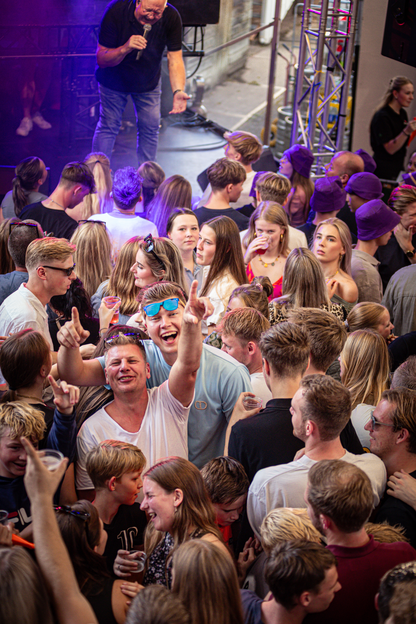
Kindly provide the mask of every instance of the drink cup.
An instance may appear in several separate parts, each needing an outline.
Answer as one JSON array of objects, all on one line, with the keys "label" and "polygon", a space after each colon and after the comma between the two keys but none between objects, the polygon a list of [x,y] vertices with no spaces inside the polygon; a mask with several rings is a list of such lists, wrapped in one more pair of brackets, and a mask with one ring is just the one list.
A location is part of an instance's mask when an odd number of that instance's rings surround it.
[{"label": "drink cup", "polygon": [[248,395],[243,398],[243,405],[246,411],[249,411],[257,408],[261,408],[262,406],[262,402],[263,402],[262,398],[255,396],[250,396]]},{"label": "drink cup", "polygon": [[135,555],[131,557],[128,557],[132,560],[136,561],[138,565],[136,572],[139,573],[143,571],[147,557],[146,553],[140,550],[136,549],[133,549],[129,551],[129,555]]},{"label": "drink cup", "polygon": [[[113,296],[108,296],[103,298],[103,300],[105,304],[108,309],[112,309],[118,302],[119,304],[121,300],[119,297]],[[113,315],[112,320],[111,318],[110,324],[118,324],[119,322],[119,310],[117,310]]]},{"label": "drink cup", "polygon": [[64,457],[62,453],[56,450],[50,449],[46,449],[38,452],[38,456],[41,461],[44,465],[49,471],[55,470],[57,468]]},{"label": "drink cup", "polygon": [[268,236],[265,245],[265,247],[257,249],[256,252],[258,255],[262,255],[267,251],[269,244],[270,240]]}]

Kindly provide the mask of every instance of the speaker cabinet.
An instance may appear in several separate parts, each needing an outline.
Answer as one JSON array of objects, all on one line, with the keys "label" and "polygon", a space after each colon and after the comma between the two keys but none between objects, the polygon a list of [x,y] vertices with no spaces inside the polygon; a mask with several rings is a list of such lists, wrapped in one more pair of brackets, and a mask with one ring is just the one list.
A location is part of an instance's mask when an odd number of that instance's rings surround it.
[{"label": "speaker cabinet", "polygon": [[416,3],[412,0],[389,0],[387,11],[386,20],[382,48],[382,55],[411,66],[416,67]]},{"label": "speaker cabinet", "polygon": [[186,26],[197,26],[209,24],[216,24],[219,22],[220,0],[169,0],[169,3],[175,7],[179,12],[181,16],[183,24]]}]

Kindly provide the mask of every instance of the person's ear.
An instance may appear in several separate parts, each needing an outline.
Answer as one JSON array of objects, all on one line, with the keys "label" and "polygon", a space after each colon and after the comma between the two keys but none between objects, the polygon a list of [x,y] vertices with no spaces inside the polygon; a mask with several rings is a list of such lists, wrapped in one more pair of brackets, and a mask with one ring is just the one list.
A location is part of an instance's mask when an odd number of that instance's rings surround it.
[{"label": "person's ear", "polygon": [[408,430],[403,428],[398,433],[396,440],[396,444],[400,444],[405,442],[408,440],[409,436],[409,432]]},{"label": "person's ear", "polygon": [[117,480],[115,476],[114,476],[110,478],[106,483],[107,486],[109,491],[114,491],[116,486],[116,482]]},{"label": "person's ear", "polygon": [[254,354],[256,350],[256,345],[253,341],[249,341],[247,344],[247,348],[249,353],[252,354]]},{"label": "person's ear", "polygon": [[271,371],[270,370],[270,365],[268,361],[264,358],[262,359],[263,369],[264,373],[268,376],[270,376]]},{"label": "person's ear", "polygon": [[178,508],[183,501],[183,492],[180,488],[176,488],[174,492],[174,501],[173,503],[175,508]]},{"label": "person's ear", "polygon": [[300,606],[304,608],[308,607],[311,601],[311,593],[308,591],[304,591],[301,595],[297,597],[297,601]]}]

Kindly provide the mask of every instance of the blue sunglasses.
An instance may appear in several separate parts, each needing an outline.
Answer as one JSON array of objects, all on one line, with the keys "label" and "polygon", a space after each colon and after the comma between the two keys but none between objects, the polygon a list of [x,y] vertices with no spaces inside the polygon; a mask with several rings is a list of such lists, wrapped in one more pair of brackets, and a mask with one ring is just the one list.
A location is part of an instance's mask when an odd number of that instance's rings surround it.
[{"label": "blue sunglasses", "polygon": [[178,309],[179,305],[179,298],[170,298],[161,302],[153,303],[143,306],[144,311],[148,317],[152,317],[158,314],[162,306],[166,311],[173,311]]}]

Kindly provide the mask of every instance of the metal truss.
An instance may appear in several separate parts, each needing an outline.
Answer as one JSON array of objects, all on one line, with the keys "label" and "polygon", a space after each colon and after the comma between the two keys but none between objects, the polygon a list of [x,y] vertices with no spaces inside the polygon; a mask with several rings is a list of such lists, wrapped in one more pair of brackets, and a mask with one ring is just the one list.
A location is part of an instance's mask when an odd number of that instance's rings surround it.
[{"label": "metal truss", "polygon": [[[350,95],[350,87],[358,7],[358,0],[322,0],[319,5],[313,5],[311,0],[305,0],[303,11],[298,66],[293,103],[293,121],[290,144],[301,143],[311,149],[315,156],[315,169],[317,174],[321,173],[324,164],[333,153],[343,149],[345,129]],[[323,64],[326,53],[326,65]]]}]

